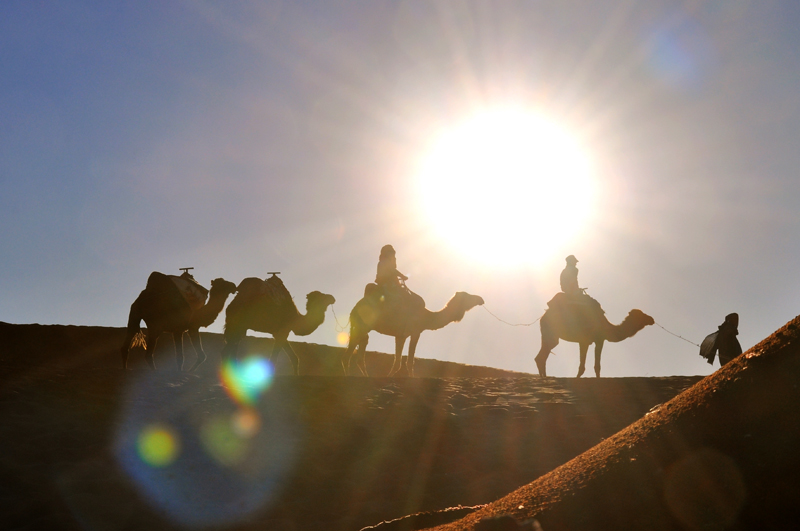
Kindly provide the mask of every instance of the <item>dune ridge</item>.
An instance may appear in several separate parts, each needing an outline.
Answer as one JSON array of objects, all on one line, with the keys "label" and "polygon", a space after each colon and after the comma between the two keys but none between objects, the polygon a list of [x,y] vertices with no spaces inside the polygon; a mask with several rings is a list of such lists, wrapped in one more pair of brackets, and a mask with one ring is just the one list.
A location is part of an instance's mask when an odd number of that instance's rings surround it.
[{"label": "dune ridge", "polygon": [[800,451],[800,415],[796,409],[800,401],[800,316],[722,368],[605,441],[536,480],[487,505],[457,521],[433,528],[439,531],[472,530],[481,520],[508,514],[520,521],[536,519],[546,531],[573,529],[589,530],[620,529],[691,530],[710,529],[792,529],[800,519]]}]

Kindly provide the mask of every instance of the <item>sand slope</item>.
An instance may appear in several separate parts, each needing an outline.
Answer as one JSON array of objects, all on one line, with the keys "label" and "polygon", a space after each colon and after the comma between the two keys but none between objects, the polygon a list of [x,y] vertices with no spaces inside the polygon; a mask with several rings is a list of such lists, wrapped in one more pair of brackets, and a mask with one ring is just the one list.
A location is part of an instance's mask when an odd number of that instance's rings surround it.
[{"label": "sand slope", "polygon": [[436,528],[442,530],[472,529],[482,518],[510,513],[520,520],[536,517],[544,530],[645,529],[797,529],[800,519],[800,318],[794,320],[735,360],[636,423],[546,475],[454,523]]},{"label": "sand slope", "polygon": [[[424,378],[374,378],[327,376],[336,371],[340,349],[296,343],[306,371],[322,375],[279,376],[248,405],[218,375],[219,336],[203,336],[210,359],[199,374],[177,373],[169,351],[157,356],[158,372],[147,370],[138,355],[136,369],[125,373],[118,366],[122,329],[0,324],[0,511],[4,516],[4,528],[39,529],[317,529],[352,530],[411,513],[490,502],[581,454],[697,382],[700,377],[591,379],[550,379],[420,359],[417,366]],[[173,454],[163,461],[146,444],[152,434],[172,437]],[[388,371],[390,357],[375,353],[368,360],[369,365]],[[252,351],[269,347],[267,340],[250,339]]]}]

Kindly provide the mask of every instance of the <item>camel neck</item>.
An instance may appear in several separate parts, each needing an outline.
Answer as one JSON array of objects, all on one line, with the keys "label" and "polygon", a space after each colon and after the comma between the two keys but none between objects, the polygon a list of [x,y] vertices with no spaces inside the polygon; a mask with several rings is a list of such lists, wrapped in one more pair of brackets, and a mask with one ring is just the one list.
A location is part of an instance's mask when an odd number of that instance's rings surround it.
[{"label": "camel neck", "polygon": [[304,336],[311,334],[321,325],[325,317],[325,310],[320,308],[307,308],[307,312],[305,315],[299,314],[296,322],[292,329],[295,335]]},{"label": "camel neck", "polygon": [[435,312],[425,309],[424,308],[425,318],[423,321],[424,329],[429,330],[437,330],[442,328],[455,321],[460,321],[463,317],[465,312],[457,309],[448,304],[440,310]]},{"label": "camel neck", "polygon": [[604,317],[605,321],[606,335],[608,341],[613,342],[619,342],[629,338],[636,334],[640,328],[637,328],[635,323],[631,320],[630,316],[627,316],[618,326],[611,323]]},{"label": "camel neck", "polygon": [[198,311],[198,318],[197,320],[200,327],[206,327],[214,322],[221,311],[228,296],[212,289],[209,295],[208,303]]}]

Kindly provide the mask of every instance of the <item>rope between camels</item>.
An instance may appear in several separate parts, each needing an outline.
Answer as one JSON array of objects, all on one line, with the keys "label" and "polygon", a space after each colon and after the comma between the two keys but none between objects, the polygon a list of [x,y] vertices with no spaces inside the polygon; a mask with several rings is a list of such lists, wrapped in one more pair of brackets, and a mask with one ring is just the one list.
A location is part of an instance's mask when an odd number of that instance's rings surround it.
[{"label": "rope between camels", "polygon": [[683,337],[668,330],[658,323],[656,322],[654,323],[668,333],[685,341],[699,348],[701,346]]},{"label": "rope between camels", "polygon": [[340,324],[334,308],[332,304],[330,307],[336,323],[335,330],[337,332],[342,332],[346,331],[346,327],[349,323],[349,319],[348,317],[348,322],[343,326]]},{"label": "rope between camels", "polygon": [[507,325],[512,326],[530,326],[534,324],[540,320],[541,316],[534,321],[530,323],[520,323],[516,324],[510,323],[500,318],[493,313],[483,304],[483,309],[496,319],[501,322]]}]

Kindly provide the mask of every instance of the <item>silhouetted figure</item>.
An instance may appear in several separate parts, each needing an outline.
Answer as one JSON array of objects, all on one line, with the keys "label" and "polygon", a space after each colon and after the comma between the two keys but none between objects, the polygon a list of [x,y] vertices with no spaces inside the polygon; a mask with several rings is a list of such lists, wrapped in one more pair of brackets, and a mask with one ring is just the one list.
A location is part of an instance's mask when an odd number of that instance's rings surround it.
[{"label": "silhouetted figure", "polygon": [[[190,371],[205,361],[206,355],[203,351],[198,328],[208,326],[213,323],[222,309],[228,296],[236,292],[236,285],[221,278],[212,280],[211,289],[207,290],[198,284],[186,270],[181,276],[174,276],[153,272],[149,277],[145,288],[131,306],[125,340],[120,350],[122,359],[123,368],[127,369],[129,349],[134,346],[142,346],[145,350],[145,359],[152,369],[156,369],[153,355],[159,336],[166,331],[172,334],[176,353],[177,369],[182,370],[184,358],[182,342],[183,333],[187,332],[197,355],[196,360]],[[143,319],[147,327],[147,336],[142,331],[140,325]]]},{"label": "silhouetted figure", "polygon": [[375,282],[379,287],[400,287],[402,282],[409,278],[397,270],[396,253],[393,247],[387,244],[382,247],[377,268],[377,272]]},{"label": "silhouetted figure", "polygon": [[579,343],[580,363],[577,377],[584,375],[587,352],[590,345],[595,344],[595,361],[594,368],[596,376],[600,376],[600,362],[604,341],[618,342],[631,337],[646,326],[654,324],[653,318],[636,309],[632,310],[620,325],[614,325],[609,322],[599,302],[585,293],[585,288],[580,288],[577,280],[578,270],[576,265],[578,261],[573,254],[565,258],[567,264],[560,276],[561,292],[557,293],[547,304],[548,308],[540,321],[542,344],[535,360],[540,376],[546,376],[546,361],[552,350],[562,340]]},{"label": "silhouetted figure", "polygon": [[560,284],[562,292],[568,295],[577,297],[583,294],[583,290],[579,287],[578,280],[578,270],[576,266],[578,261],[574,255],[569,255],[566,259],[567,264],[560,276]]},{"label": "silhouetted figure", "polygon": [[412,292],[405,285],[405,281],[409,278],[397,269],[396,254],[394,249],[390,244],[382,247],[377,268],[375,283],[368,284],[365,288],[365,296],[373,298],[385,306],[384,310],[390,312],[399,311],[403,306],[424,307],[424,303],[420,297]]},{"label": "silhouetted figure", "polygon": [[565,258],[567,264],[560,276],[560,280],[561,292],[557,294],[548,303],[548,307],[552,307],[555,304],[577,304],[594,306],[598,311],[603,312],[598,301],[585,293],[586,288],[579,287],[578,280],[578,270],[576,266],[578,261],[574,255],[570,255]]},{"label": "silhouetted figure", "polygon": [[306,295],[306,314],[300,314],[288,290],[275,271],[265,281],[255,277],[245,278],[239,285],[237,294],[228,306],[226,313],[224,333],[225,344],[221,355],[223,359],[236,358],[239,344],[249,330],[271,334],[274,339],[270,359],[274,367],[281,351],[285,351],[292,364],[294,375],[299,375],[299,359],[288,340],[290,332],[303,337],[314,332],[324,321],[327,308],[335,302],[335,297],[314,290]]},{"label": "silhouetted figure", "polygon": [[[414,359],[416,347],[421,333],[426,330],[437,330],[462,319],[467,311],[485,303],[481,297],[464,292],[457,292],[440,311],[431,311],[425,308],[425,302],[418,294],[408,291],[403,303],[393,304],[387,299],[377,297],[370,293],[379,289],[376,284],[369,284],[365,290],[365,295],[355,306],[350,314],[350,337],[348,345],[341,359],[345,375],[347,375],[351,360],[357,350],[356,363],[363,375],[367,375],[365,356],[369,332],[373,330],[395,338],[395,358],[389,376],[396,374],[406,367],[409,376],[414,376]],[[402,354],[405,341],[410,338],[407,362],[403,361]]]},{"label": "silhouetted figure", "polygon": [[700,348],[700,353],[701,357],[706,358],[709,364],[713,364],[715,356],[719,351],[719,357],[720,365],[723,366],[743,352],[737,338],[739,317],[737,313],[731,313],[726,316],[724,322],[718,327],[718,331],[707,336],[703,341]]}]

